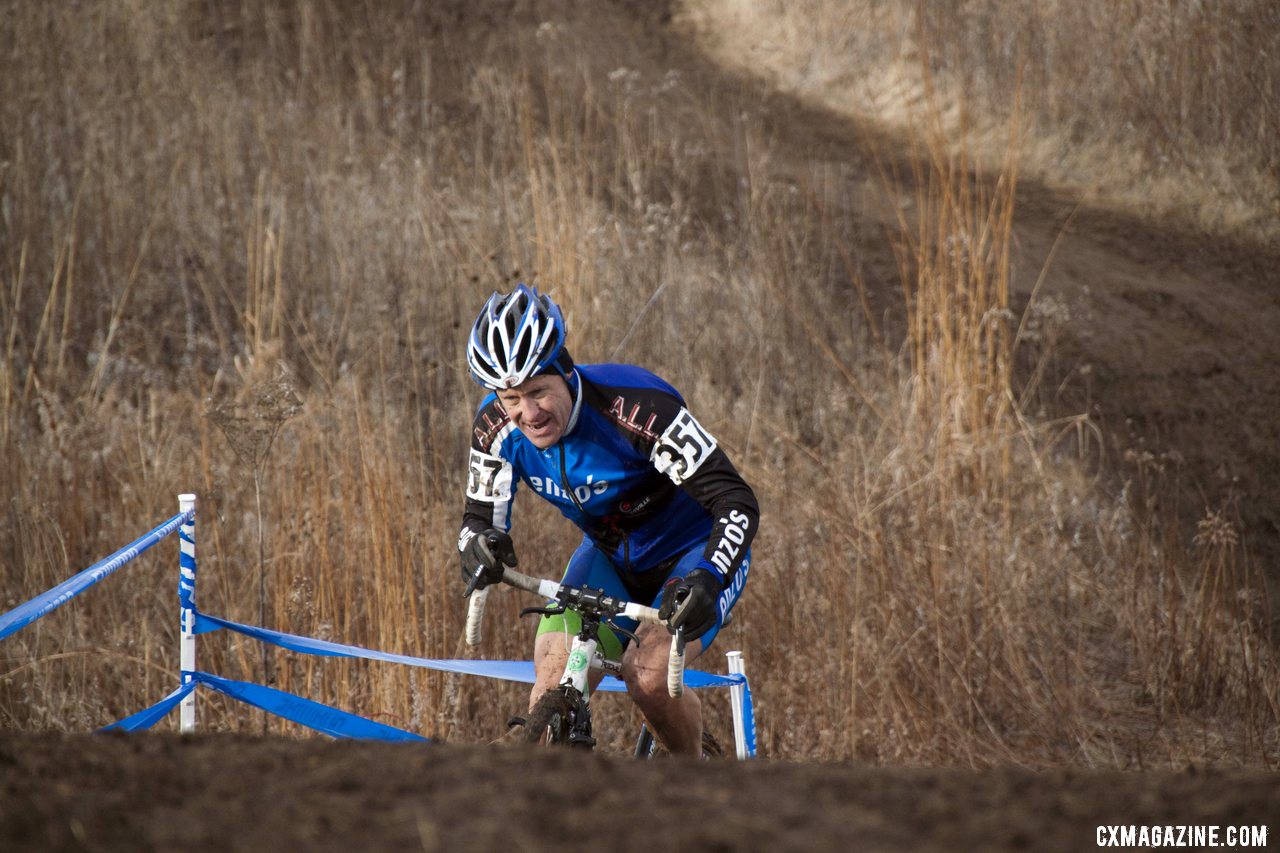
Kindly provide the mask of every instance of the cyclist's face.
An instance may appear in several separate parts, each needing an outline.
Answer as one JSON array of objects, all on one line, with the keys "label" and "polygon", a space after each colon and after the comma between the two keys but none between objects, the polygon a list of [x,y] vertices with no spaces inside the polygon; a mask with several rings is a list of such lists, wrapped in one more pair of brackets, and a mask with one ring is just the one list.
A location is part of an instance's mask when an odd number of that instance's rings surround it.
[{"label": "cyclist's face", "polygon": [[558,375],[549,374],[533,377],[515,388],[498,391],[498,399],[514,425],[539,449],[546,449],[554,445],[562,436],[567,426],[572,409],[572,399],[566,380]]}]

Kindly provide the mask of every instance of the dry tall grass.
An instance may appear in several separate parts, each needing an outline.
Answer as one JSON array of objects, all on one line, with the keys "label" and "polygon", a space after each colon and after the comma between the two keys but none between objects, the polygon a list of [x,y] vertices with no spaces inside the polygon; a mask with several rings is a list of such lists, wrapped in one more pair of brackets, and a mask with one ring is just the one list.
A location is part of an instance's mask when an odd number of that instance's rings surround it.
[{"label": "dry tall grass", "polygon": [[[1042,317],[1009,314],[1007,257],[1014,169],[981,179],[935,135],[921,139],[912,210],[895,237],[908,325],[901,350],[870,308],[877,296],[859,287],[857,208],[846,182],[815,165],[796,183],[772,171],[784,156],[744,91],[669,67],[614,14],[496,16],[451,3],[370,6],[357,15],[338,2],[228,6],[103,3],[86,8],[12,3],[0,75],[0,341],[0,467],[11,498],[0,523],[1,606],[10,607],[115,549],[172,512],[178,491],[200,493],[198,604],[235,620],[258,621],[260,522],[268,626],[387,650],[443,658],[463,652],[454,546],[470,413],[479,396],[462,367],[464,333],[484,295],[518,277],[537,280],[566,306],[579,361],[637,360],[675,381],[758,489],[765,513],[752,579],[724,647],[745,650],[767,754],[795,758],[855,757],[897,763],[1149,766],[1196,762],[1275,765],[1277,670],[1248,602],[1225,598],[1242,563],[1228,522],[1209,523],[1195,544],[1164,540],[1139,484],[1119,501],[1097,490],[1060,437],[1088,433],[1087,420],[1042,424],[1026,417],[1012,367]],[[86,730],[140,708],[177,684],[174,560],[153,554],[0,646],[0,726]],[[442,738],[493,737],[525,688],[390,666],[271,653],[276,686]],[[261,458],[239,454],[210,414],[233,411],[252,430],[264,390],[288,385],[303,401]],[[575,543],[569,530],[526,495],[515,523],[523,569],[554,575]],[[201,667],[233,677],[263,678],[259,647],[215,633],[201,640]],[[491,601],[485,656],[526,656],[533,626],[516,624],[517,594]],[[202,724],[215,729],[258,725],[243,707],[204,698]],[[634,715],[623,700],[603,698],[601,726],[619,746]],[[728,700],[709,700],[714,724],[725,729]]]}]

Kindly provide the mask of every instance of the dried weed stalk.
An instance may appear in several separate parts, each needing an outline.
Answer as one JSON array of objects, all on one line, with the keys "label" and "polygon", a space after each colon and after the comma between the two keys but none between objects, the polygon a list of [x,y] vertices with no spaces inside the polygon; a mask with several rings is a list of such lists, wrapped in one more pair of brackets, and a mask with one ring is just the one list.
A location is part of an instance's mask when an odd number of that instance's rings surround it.
[{"label": "dried weed stalk", "polygon": [[[266,590],[265,547],[262,499],[264,473],[272,448],[284,425],[302,410],[302,402],[287,377],[278,376],[273,379],[255,383],[248,388],[243,401],[228,399],[209,399],[206,405],[206,415],[224,436],[239,460],[251,471],[253,477],[257,526],[257,553],[259,606],[258,619],[259,625],[266,625]],[[269,684],[272,680],[268,650],[264,644],[262,655],[264,677]],[[266,716],[262,723],[265,731]]]}]

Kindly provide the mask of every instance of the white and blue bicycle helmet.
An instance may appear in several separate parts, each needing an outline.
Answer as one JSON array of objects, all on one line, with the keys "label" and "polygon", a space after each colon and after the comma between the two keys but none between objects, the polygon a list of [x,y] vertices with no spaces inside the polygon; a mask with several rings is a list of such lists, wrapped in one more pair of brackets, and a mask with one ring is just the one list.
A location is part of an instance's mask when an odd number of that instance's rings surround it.
[{"label": "white and blue bicycle helmet", "polygon": [[565,374],[572,364],[564,348],[566,332],[565,323],[559,306],[547,296],[522,282],[509,294],[492,293],[472,327],[467,349],[467,359],[472,378],[490,391],[516,387],[535,375],[551,370]]}]

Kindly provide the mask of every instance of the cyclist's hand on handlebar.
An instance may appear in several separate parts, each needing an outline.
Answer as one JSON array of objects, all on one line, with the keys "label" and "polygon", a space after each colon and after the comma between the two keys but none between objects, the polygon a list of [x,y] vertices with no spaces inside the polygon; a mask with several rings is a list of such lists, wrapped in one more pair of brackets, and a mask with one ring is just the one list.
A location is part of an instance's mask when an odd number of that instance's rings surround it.
[{"label": "cyclist's hand on handlebar", "polygon": [[482,589],[490,584],[501,583],[504,567],[513,567],[518,564],[511,537],[505,532],[492,527],[472,537],[461,552],[461,573],[470,590],[474,581],[474,589]]},{"label": "cyclist's hand on handlebar", "polygon": [[672,578],[664,584],[662,601],[659,611],[660,617],[668,621],[672,628],[682,628],[685,640],[697,640],[715,625],[716,618],[715,605],[721,590],[720,579],[708,569],[696,568],[685,577]]}]

